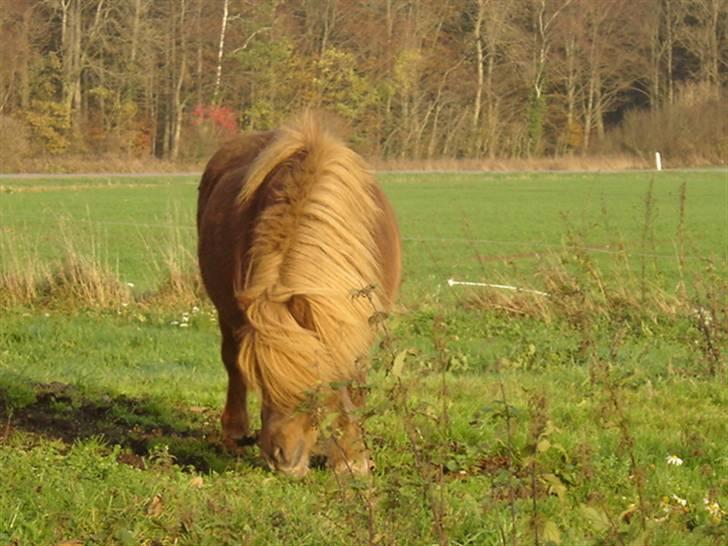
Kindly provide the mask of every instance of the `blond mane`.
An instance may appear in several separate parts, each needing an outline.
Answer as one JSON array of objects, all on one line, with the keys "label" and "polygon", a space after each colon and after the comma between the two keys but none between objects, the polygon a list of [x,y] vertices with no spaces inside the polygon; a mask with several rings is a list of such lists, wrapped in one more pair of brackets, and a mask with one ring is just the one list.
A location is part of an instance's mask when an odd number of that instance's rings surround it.
[{"label": "blond mane", "polygon": [[369,287],[382,285],[381,258],[373,235],[381,214],[374,195],[374,180],[363,159],[321,128],[313,116],[307,114],[298,122],[278,130],[273,139],[260,153],[249,170],[238,201],[241,206],[250,206],[259,192],[266,192],[267,204],[256,218],[248,268],[236,297],[248,320],[248,326],[242,330],[239,364],[250,387],[261,389],[265,398],[278,407],[294,408],[313,390],[358,377],[361,359],[366,357],[373,335],[368,319],[384,304],[380,289],[368,291],[365,297],[356,294]]}]

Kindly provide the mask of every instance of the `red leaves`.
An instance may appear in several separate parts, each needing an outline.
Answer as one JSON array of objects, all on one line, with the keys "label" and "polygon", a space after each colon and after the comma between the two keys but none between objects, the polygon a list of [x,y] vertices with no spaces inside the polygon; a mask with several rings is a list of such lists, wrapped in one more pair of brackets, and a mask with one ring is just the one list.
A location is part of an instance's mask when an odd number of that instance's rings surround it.
[{"label": "red leaves", "polygon": [[232,136],[238,132],[237,117],[235,111],[228,107],[211,104],[207,105],[199,103],[194,108],[191,113],[193,126],[197,126],[208,123],[227,136]]}]

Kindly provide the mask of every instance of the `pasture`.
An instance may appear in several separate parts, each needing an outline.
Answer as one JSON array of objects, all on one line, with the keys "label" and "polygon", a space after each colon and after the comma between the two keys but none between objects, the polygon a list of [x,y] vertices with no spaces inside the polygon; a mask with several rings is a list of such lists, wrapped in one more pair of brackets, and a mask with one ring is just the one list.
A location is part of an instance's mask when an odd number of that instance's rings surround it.
[{"label": "pasture", "polygon": [[[404,245],[404,278],[398,310],[390,317],[372,359],[368,405],[362,419],[377,470],[368,478],[341,477],[318,469],[299,482],[269,472],[253,446],[231,455],[221,447],[218,418],[224,399],[226,376],[218,355],[218,333],[211,307],[200,295],[194,276],[196,179],[192,177],[92,177],[0,179],[0,544],[365,544],[592,545],[603,544],[718,545],[728,536],[728,439],[725,353],[728,244],[728,179],[725,171],[684,172],[587,174],[383,173],[379,177],[397,212]],[[448,285],[449,278],[507,285],[547,292],[547,296],[509,290]]]}]

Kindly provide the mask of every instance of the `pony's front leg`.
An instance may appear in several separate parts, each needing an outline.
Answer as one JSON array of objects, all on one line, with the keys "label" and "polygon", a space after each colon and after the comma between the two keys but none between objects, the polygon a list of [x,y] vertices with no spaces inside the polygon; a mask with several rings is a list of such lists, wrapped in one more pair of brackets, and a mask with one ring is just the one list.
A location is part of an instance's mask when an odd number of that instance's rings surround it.
[{"label": "pony's front leg", "polygon": [[353,412],[364,405],[364,398],[363,394],[353,395],[348,387],[341,390],[340,399],[340,413],[334,424],[335,428],[327,444],[326,451],[328,467],[338,473],[360,475],[366,475],[373,467],[362,434],[362,430]]},{"label": "pony's front leg", "polygon": [[231,329],[220,323],[222,337],[221,356],[228,374],[228,385],[226,403],[221,418],[224,444],[230,449],[234,449],[240,446],[240,441],[246,438],[249,433],[249,423],[247,411],[247,390],[244,378],[237,362],[239,346]]}]

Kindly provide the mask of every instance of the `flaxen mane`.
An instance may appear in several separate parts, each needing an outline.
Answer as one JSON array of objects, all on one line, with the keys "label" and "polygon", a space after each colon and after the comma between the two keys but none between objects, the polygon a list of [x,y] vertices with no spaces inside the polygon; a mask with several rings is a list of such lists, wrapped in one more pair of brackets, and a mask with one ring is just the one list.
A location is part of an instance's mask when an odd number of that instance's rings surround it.
[{"label": "flaxen mane", "polygon": [[265,198],[267,205],[258,217],[249,254],[250,260],[244,279],[239,279],[236,297],[249,322],[241,333],[239,364],[250,387],[259,387],[275,406],[293,408],[313,389],[358,376],[361,358],[366,356],[373,335],[369,320],[376,310],[383,308],[380,290],[375,290],[362,297],[361,291],[380,282],[380,257],[374,237],[375,223],[381,212],[374,197],[374,180],[363,160],[339,141],[320,128],[312,116],[306,116],[298,123],[280,129],[251,165],[239,197],[240,207],[251,206],[256,199]]}]

